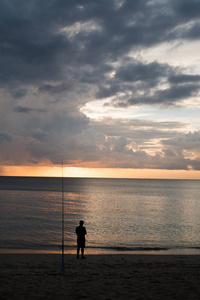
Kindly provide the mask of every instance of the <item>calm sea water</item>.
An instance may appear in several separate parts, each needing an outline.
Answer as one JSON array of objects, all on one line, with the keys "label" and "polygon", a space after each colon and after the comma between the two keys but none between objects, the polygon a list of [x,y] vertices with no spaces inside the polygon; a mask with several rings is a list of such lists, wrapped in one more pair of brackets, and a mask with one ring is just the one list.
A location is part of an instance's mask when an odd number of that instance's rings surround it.
[{"label": "calm sea water", "polygon": [[[161,180],[129,179],[97,179],[75,178],[64,178],[65,228],[65,252],[74,252],[76,248],[76,241],[75,228],[78,224],[80,219],[84,219],[87,232],[87,246],[86,253],[128,253],[132,252],[157,253],[200,253],[200,180]],[[21,252],[25,251],[34,252],[38,251],[51,252],[60,252],[62,239],[62,209],[62,178],[0,177],[0,252],[14,251]]]}]

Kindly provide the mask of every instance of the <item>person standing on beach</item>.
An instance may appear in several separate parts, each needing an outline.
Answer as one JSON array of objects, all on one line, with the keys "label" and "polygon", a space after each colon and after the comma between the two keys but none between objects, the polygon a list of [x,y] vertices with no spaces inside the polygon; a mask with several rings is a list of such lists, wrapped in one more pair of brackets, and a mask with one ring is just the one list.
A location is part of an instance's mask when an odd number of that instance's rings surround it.
[{"label": "person standing on beach", "polygon": [[79,225],[80,226],[76,227],[77,241],[77,258],[79,258],[79,253],[81,248],[81,258],[83,259],[87,257],[84,256],[85,240],[85,235],[87,234],[86,230],[87,229],[83,226],[84,222],[83,220],[80,220]]}]

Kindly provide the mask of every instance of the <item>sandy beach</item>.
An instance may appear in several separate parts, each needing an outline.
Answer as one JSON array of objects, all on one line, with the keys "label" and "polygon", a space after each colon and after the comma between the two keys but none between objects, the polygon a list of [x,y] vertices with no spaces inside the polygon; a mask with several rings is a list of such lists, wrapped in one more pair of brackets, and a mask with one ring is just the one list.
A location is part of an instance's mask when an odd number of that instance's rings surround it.
[{"label": "sandy beach", "polygon": [[65,255],[65,269],[62,273],[61,266],[61,255],[43,254],[0,254],[0,291],[1,299],[108,299],[199,299],[200,293],[200,256],[196,255],[94,255],[88,255],[86,260],[76,259],[76,255]]}]

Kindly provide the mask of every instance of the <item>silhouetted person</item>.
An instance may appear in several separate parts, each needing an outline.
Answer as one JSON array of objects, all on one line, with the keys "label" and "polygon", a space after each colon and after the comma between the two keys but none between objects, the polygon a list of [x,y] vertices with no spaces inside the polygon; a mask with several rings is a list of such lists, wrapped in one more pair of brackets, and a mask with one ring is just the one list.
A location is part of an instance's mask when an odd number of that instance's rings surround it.
[{"label": "silhouetted person", "polygon": [[85,258],[84,256],[85,240],[85,235],[87,234],[86,229],[83,225],[84,223],[84,221],[80,220],[79,224],[80,224],[77,228],[76,226],[77,242],[77,258],[79,258],[79,253],[81,248],[81,258]]}]

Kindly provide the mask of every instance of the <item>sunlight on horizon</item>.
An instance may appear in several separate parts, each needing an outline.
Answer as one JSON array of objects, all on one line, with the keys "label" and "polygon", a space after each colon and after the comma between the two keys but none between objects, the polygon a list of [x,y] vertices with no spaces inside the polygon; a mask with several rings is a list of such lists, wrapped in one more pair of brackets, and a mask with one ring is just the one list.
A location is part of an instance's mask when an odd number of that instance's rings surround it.
[{"label": "sunlight on horizon", "polygon": [[[135,169],[103,168],[87,168],[67,167],[63,167],[63,177],[83,177],[106,178],[131,178],[168,179],[200,179],[200,171],[190,170],[169,170],[147,169]],[[62,166],[51,167],[47,166],[33,166],[35,167],[27,166],[5,166],[1,168],[0,176],[14,176],[53,177],[62,177]]]}]

